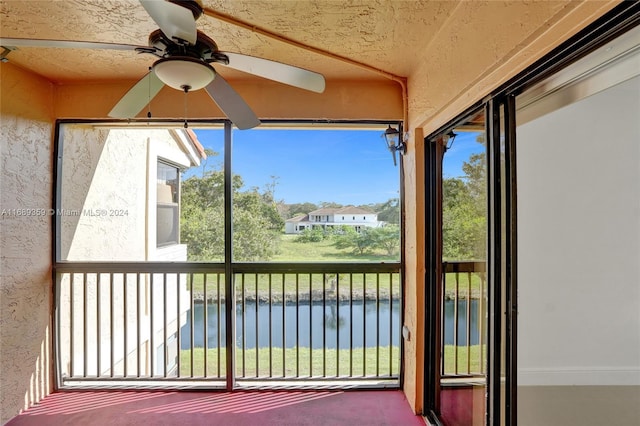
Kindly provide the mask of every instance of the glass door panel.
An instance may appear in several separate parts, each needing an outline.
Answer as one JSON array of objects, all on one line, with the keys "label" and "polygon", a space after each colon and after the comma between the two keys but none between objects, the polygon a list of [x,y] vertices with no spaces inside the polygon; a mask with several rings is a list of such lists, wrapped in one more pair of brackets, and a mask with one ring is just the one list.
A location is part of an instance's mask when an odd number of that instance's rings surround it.
[{"label": "glass door panel", "polygon": [[440,421],[450,426],[484,425],[486,416],[487,373],[488,285],[486,270],[487,244],[487,150],[483,110],[471,120],[455,128],[443,140],[446,146],[442,164],[442,251],[441,348],[441,359],[439,389]]}]

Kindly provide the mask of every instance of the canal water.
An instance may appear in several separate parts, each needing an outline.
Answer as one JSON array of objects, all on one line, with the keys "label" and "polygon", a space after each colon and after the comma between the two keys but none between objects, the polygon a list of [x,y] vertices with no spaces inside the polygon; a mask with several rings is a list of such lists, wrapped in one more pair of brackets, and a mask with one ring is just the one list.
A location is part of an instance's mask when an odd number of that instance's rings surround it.
[{"label": "canal water", "polygon": [[[244,307],[244,316],[241,303],[236,305],[236,346],[251,349],[256,347],[304,347],[336,349],[399,345],[400,337],[400,308],[399,301],[365,301],[360,300],[346,303],[327,302],[324,307],[322,303],[306,304],[274,304],[247,302]],[[207,309],[207,347],[212,348],[225,347],[225,306],[223,302],[219,311],[217,304],[208,304]],[[205,304],[195,304],[194,309],[194,347],[205,347]],[[450,300],[445,302],[445,344],[449,345],[454,343],[454,302]],[[458,301],[458,345],[466,345],[466,300]],[[472,299],[471,308],[471,326],[470,341],[472,345],[478,343],[478,302]],[[191,314],[189,310],[187,317],[187,322],[181,329],[182,349],[189,349],[191,342]]]}]

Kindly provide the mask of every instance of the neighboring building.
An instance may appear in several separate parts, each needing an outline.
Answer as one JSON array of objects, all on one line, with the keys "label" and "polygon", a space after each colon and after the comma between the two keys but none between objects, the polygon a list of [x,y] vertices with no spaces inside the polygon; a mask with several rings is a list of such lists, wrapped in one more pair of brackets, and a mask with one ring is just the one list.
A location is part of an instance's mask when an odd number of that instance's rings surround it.
[{"label": "neighboring building", "polygon": [[368,210],[352,206],[337,208],[322,208],[311,212],[303,216],[299,216],[289,219],[285,223],[285,234],[298,234],[307,229],[319,228],[326,229],[333,227],[348,225],[352,227],[359,232],[365,227],[379,227],[384,226],[385,222],[378,221],[377,214]]},{"label": "neighboring building", "polygon": [[84,126],[65,125],[61,173],[61,208],[60,217],[61,239],[58,252],[61,261],[186,261],[186,245],[179,242],[179,223],[180,171],[199,164],[205,153],[194,133],[183,129],[162,129],[118,128],[88,129]]},{"label": "neighboring building", "polygon": [[[100,262],[126,261],[131,262],[159,261],[168,262],[183,262],[187,260],[187,246],[180,243],[180,171],[200,164],[200,160],[205,157],[203,148],[192,131],[181,129],[137,128],[90,128],[80,125],[65,125],[61,172],[61,185],[60,237],[57,252],[61,261]],[[91,313],[86,320],[86,342],[70,335],[77,330],[68,323],[61,327],[61,356],[66,369],[62,375],[93,374],[107,374],[121,369],[127,355],[130,365],[136,365],[136,359],[131,359],[132,348],[137,347],[148,362],[140,366],[139,374],[163,374],[164,359],[171,373],[175,368],[179,351],[176,345],[164,344],[165,333],[169,343],[177,340],[177,333],[186,324],[189,305],[186,274],[136,274],[86,274],[72,278],[69,274],[62,278],[61,306],[65,309],[75,309],[71,305],[85,297],[87,306],[97,306],[103,314]],[[129,300],[129,311],[126,316],[115,315],[108,328],[104,318],[111,305],[122,305],[124,300]],[[166,301],[180,300],[179,314],[175,309],[166,309]],[[137,320],[146,325],[135,332],[138,328]],[[90,355],[82,357],[85,346]],[[112,355],[108,350],[111,343],[114,347]],[[126,334],[127,339],[113,339]],[[85,296],[83,287],[90,289]]]}]

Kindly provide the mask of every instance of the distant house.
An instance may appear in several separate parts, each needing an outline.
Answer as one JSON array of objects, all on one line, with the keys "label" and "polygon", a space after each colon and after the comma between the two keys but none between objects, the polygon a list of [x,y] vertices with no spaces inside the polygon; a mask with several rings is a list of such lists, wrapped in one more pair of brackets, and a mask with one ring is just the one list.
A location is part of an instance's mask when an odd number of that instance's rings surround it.
[{"label": "distant house", "polygon": [[298,234],[307,229],[320,228],[325,229],[333,227],[346,225],[354,228],[358,232],[365,227],[370,227],[374,228],[383,226],[386,222],[378,221],[378,214],[365,209],[352,206],[337,208],[322,208],[308,213],[308,214],[299,216],[289,219],[285,223],[285,234]]}]

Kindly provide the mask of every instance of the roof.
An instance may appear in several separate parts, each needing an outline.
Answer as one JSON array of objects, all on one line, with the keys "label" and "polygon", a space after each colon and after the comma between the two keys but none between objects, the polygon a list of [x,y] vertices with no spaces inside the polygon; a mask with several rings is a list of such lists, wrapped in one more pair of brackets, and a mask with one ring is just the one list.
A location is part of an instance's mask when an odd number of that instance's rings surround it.
[{"label": "roof", "polygon": [[344,206],[346,207],[334,208],[323,208],[310,212],[309,215],[324,215],[345,214],[375,214],[375,212],[365,209],[353,206]]},{"label": "roof", "polygon": [[204,146],[201,143],[198,138],[196,134],[192,129],[188,128],[187,127],[186,132],[192,144],[198,153],[199,157],[202,159],[206,159],[207,157]]},{"label": "roof", "polygon": [[309,215],[300,215],[286,220],[286,222],[292,223],[295,222],[302,222],[309,221]]}]

